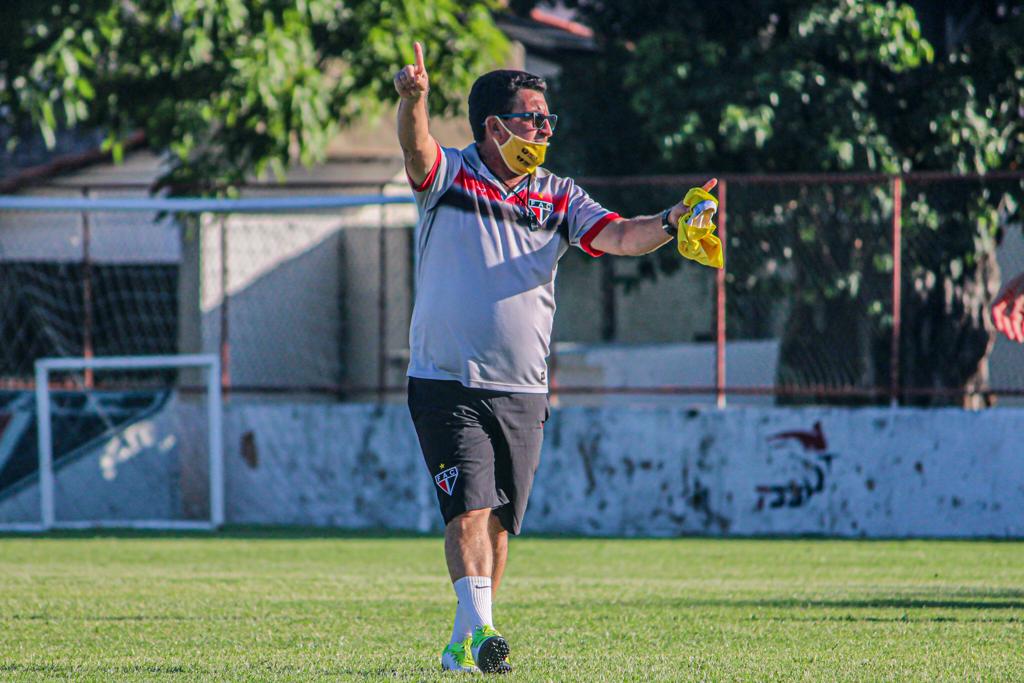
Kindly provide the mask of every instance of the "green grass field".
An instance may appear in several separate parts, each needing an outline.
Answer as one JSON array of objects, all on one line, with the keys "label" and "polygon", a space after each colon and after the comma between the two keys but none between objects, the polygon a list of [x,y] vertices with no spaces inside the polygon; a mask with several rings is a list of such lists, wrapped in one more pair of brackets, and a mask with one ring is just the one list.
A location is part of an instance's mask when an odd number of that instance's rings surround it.
[{"label": "green grass field", "polygon": [[[514,681],[664,680],[1024,680],[1024,546],[1020,543],[919,541],[903,542],[796,540],[616,540],[525,537],[512,541],[508,573],[495,607],[496,624],[513,646]],[[438,672],[438,655],[449,634],[455,600],[444,570],[440,538],[317,534],[303,531],[251,532],[241,530],[220,535],[84,534],[37,538],[0,537],[0,680],[451,680]]]}]

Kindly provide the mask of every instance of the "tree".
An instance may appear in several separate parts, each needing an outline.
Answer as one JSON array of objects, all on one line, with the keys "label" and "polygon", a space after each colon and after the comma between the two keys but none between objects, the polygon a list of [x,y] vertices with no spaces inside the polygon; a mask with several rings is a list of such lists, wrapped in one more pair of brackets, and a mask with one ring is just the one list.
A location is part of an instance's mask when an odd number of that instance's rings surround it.
[{"label": "tree", "polygon": [[228,188],[271,168],[279,175],[295,160],[309,164],[321,159],[334,130],[394,102],[390,74],[412,59],[413,40],[423,41],[434,88],[430,103],[435,112],[452,113],[461,106],[461,96],[477,73],[503,60],[507,43],[490,18],[495,1],[407,0],[79,0],[73,3],[41,3],[34,0],[8,0],[0,24],[0,124],[12,132],[38,129],[51,147],[61,128],[96,127],[107,132],[105,146],[120,158],[122,141],[133,131],[142,128],[152,149],[169,152],[169,163],[160,184],[188,187],[191,192]]},{"label": "tree", "polygon": [[[1024,13],[1020,2],[977,2],[956,16],[941,2],[916,2],[929,26],[950,27],[937,53],[922,31],[915,8],[905,3],[808,0],[744,0],[713,5],[689,1],[568,0],[604,42],[604,53],[571,66],[559,83],[560,158],[591,174],[651,174],[708,169],[727,172],[866,171],[896,174],[919,170],[978,172],[1019,167],[1024,159],[1024,47]],[[729,249],[730,335],[743,337],[772,335],[768,308],[785,317],[778,383],[802,385],[824,383],[866,387],[889,384],[891,312],[888,308],[892,262],[886,229],[893,206],[887,185],[803,185],[797,192],[747,188],[730,194]],[[1021,188],[990,182],[907,186],[903,205],[905,246],[902,363],[905,387],[970,391],[987,387],[987,356],[994,334],[983,306],[994,296],[999,276],[994,254],[998,230],[1017,208],[1012,195]],[[647,276],[678,268],[678,259],[664,249],[648,258]]]}]

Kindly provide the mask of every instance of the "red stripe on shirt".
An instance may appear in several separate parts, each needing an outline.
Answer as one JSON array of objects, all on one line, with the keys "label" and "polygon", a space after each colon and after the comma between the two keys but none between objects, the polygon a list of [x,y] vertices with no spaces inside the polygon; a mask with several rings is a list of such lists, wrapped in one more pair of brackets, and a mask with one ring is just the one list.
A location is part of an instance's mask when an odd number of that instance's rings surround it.
[{"label": "red stripe on shirt", "polygon": [[566,213],[568,209],[569,199],[569,194],[563,194],[552,198],[552,202],[554,206],[554,213]]},{"label": "red stripe on shirt", "polygon": [[507,201],[505,196],[496,188],[492,185],[467,172],[465,168],[460,169],[453,183],[468,193],[501,203]]},{"label": "red stripe on shirt", "polygon": [[[492,184],[482,179],[477,175],[464,167],[459,169],[453,181],[453,185],[467,194],[500,204],[514,204],[518,203],[527,204],[525,186],[517,192],[513,192],[506,195]],[[552,214],[565,214],[568,210],[570,198],[569,194],[555,195],[544,193],[529,193],[529,199],[550,202],[553,207]],[[604,224],[599,221],[600,227],[593,233],[595,237]],[[613,220],[606,216],[602,221]],[[620,216],[614,214],[615,219]]]},{"label": "red stripe on shirt", "polygon": [[440,165],[441,157],[443,151],[438,143],[437,146],[437,155],[431,168],[423,182],[417,185],[408,173],[408,169],[406,169],[407,175],[407,179],[411,187],[414,192],[424,192],[429,186],[433,184],[437,171]]},{"label": "red stripe on shirt", "polygon": [[594,257],[598,257],[606,253],[592,247],[591,243],[610,222],[621,218],[620,214],[613,212],[609,212],[595,223],[580,240],[580,246],[585,252]]}]

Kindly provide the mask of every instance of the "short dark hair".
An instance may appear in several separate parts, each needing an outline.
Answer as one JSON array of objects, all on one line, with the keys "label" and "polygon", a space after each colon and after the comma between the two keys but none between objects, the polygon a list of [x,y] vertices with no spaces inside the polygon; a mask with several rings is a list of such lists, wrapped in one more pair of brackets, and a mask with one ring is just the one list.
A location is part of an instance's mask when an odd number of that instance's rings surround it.
[{"label": "short dark hair", "polygon": [[491,115],[510,113],[514,98],[519,91],[525,89],[534,90],[542,93],[546,92],[547,86],[546,81],[541,77],[524,71],[512,70],[495,70],[480,76],[472,86],[468,100],[468,116],[475,141],[482,142],[485,138],[485,120]]}]

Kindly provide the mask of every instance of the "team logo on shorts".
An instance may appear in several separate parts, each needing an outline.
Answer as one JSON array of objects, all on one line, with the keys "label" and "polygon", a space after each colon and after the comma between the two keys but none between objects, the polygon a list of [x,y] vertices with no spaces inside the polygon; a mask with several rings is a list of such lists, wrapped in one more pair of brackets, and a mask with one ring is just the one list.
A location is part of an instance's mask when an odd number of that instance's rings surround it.
[{"label": "team logo on shorts", "polygon": [[452,467],[441,472],[434,477],[435,482],[442,491],[451,496],[459,473],[458,467]]}]

